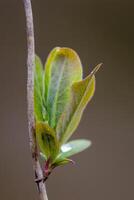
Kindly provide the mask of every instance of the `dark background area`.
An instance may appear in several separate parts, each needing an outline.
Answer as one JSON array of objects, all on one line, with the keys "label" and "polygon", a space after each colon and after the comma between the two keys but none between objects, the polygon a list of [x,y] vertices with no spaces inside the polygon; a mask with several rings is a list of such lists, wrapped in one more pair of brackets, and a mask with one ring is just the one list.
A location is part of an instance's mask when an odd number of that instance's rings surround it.
[{"label": "dark background area", "polygon": [[[97,86],[95,96],[88,106],[85,112],[79,127],[74,135],[75,138],[87,138],[91,140],[93,144],[91,148],[84,152],[74,157],[77,166],[69,165],[56,169],[48,181],[47,185],[49,200],[80,200],[84,199],[99,200],[119,200],[134,199],[134,131],[134,1],[126,0],[61,0],[54,1],[50,0],[32,0],[35,26],[36,46],[36,52],[44,61],[50,50],[56,46],[65,46],[70,47],[76,50],[80,56],[83,64],[84,72],[85,77],[97,63],[104,62],[103,66],[97,74]],[[0,200],[35,200],[39,199],[33,179],[32,164],[28,141],[26,93],[26,42],[25,19],[22,1],[14,0],[0,0],[0,132]]]}]

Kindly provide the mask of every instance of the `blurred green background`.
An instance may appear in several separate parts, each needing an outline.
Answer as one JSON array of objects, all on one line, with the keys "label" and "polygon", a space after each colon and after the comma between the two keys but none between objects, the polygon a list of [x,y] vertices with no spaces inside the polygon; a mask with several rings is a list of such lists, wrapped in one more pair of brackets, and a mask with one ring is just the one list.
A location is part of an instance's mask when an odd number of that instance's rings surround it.
[{"label": "blurred green background", "polygon": [[[85,112],[80,125],[73,137],[76,138],[86,138],[91,140],[93,144],[91,148],[84,152],[74,157],[76,164],[58,168],[54,171],[47,183],[49,200],[80,200],[85,199],[98,200],[119,200],[134,199],[134,192],[133,188],[134,182],[134,160],[133,156],[134,148],[134,57],[134,1],[128,0],[61,0],[54,1],[49,0],[32,0],[35,26],[36,46],[36,52],[44,62],[48,54],[51,49],[56,46],[65,46],[70,47],[76,50],[80,56],[83,64],[84,72],[85,77],[97,63],[104,62],[103,66],[97,74],[97,86],[95,96],[88,106]],[[0,0],[0,87],[0,157],[0,199],[5,200],[35,200],[39,199],[33,179],[32,162],[29,149],[27,124],[26,85],[27,72],[26,71],[26,42],[25,19],[22,0]]]}]

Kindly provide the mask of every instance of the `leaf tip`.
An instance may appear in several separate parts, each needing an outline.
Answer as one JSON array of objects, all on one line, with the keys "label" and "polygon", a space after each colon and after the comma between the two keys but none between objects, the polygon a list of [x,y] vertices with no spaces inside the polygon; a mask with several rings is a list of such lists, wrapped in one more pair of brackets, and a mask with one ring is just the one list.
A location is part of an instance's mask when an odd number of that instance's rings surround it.
[{"label": "leaf tip", "polygon": [[96,73],[100,68],[103,64],[104,63],[102,63],[98,64],[92,71],[91,74],[93,75],[97,74]]}]

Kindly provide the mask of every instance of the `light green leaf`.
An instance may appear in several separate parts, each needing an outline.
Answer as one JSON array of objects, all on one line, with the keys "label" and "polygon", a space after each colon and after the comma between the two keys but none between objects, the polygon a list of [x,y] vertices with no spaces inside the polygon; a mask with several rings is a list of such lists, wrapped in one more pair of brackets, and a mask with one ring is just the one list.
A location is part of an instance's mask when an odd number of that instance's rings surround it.
[{"label": "light green leaf", "polygon": [[78,140],[74,140],[67,143],[61,146],[61,152],[59,156],[57,158],[57,162],[61,162],[59,161],[69,157],[79,153],[83,151],[89,147],[91,146],[91,141],[84,139],[76,139]]},{"label": "light green leaf", "polygon": [[83,112],[87,104],[91,99],[94,93],[95,89],[95,77],[94,75],[99,68],[100,68],[101,64],[100,64],[95,67],[95,68],[88,77],[87,77],[83,80],[75,83],[72,85],[71,92],[71,96],[70,101],[67,106],[65,111],[61,116],[58,122],[56,130],[58,138],[59,138],[61,144],[64,144],[71,136],[77,127],[79,123]]},{"label": "light green leaf", "polygon": [[[74,163],[72,164],[76,163],[72,160],[68,158],[63,158],[62,155],[59,159],[55,159],[52,164],[52,168],[53,168],[64,165],[70,163]],[[47,161],[47,157],[45,155],[45,153],[44,155],[41,151],[40,154],[40,155],[43,160]]]},{"label": "light green leaf", "polygon": [[34,112],[36,120],[41,121],[39,120],[43,121],[43,112],[42,114],[43,106],[42,94],[43,92],[43,66],[39,57],[37,56],[35,56],[35,64],[34,79]]},{"label": "light green leaf", "polygon": [[52,128],[55,128],[58,120],[61,114],[64,110],[70,98],[70,88],[73,83],[82,79],[82,67],[81,62],[76,52],[71,49],[67,48],[63,48],[57,47],[51,51],[48,57],[45,67],[45,97],[47,108],[47,110],[49,114],[49,123]]},{"label": "light green leaf", "polygon": [[61,166],[65,165],[69,163],[73,163],[74,165],[74,161],[70,160],[72,159],[64,158],[60,158],[62,159],[57,160],[52,164],[53,168],[60,166]]},{"label": "light green leaf", "polygon": [[47,161],[47,159],[46,155],[41,152],[40,151],[40,155],[43,160]]},{"label": "light green leaf", "polygon": [[57,156],[59,152],[59,145],[55,135],[55,131],[50,127],[49,126],[48,124],[41,122],[37,122],[36,125],[36,135],[39,147],[40,147],[40,149],[46,158],[48,159],[50,158],[51,160],[55,159],[56,155]]}]

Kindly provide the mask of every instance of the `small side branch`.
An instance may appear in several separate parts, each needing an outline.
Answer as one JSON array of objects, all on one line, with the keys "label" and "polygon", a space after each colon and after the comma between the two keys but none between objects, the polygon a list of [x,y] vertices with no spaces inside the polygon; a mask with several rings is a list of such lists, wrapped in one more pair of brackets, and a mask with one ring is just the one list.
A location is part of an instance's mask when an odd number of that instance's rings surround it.
[{"label": "small side branch", "polygon": [[34,172],[35,172],[35,179],[41,180],[40,182],[36,182],[37,184],[38,189],[40,197],[40,200],[48,200],[47,196],[46,191],[45,185],[43,181],[43,174],[38,158],[37,150],[37,146],[35,130],[34,110],[34,78],[35,60],[35,46],[34,35],[33,18],[31,2],[31,0],[23,0],[26,18],[27,39],[27,47],[28,51],[27,64],[28,73],[27,82],[27,93],[28,111],[28,117],[29,135],[29,139],[30,147],[32,155]]}]

